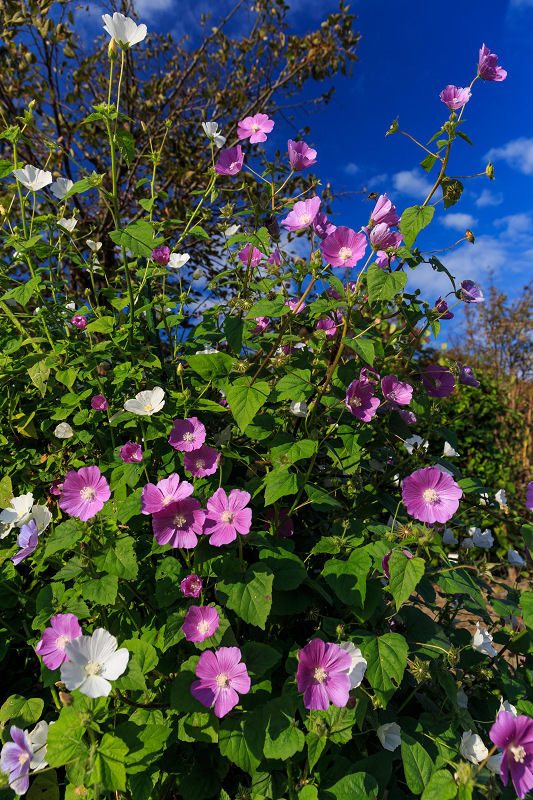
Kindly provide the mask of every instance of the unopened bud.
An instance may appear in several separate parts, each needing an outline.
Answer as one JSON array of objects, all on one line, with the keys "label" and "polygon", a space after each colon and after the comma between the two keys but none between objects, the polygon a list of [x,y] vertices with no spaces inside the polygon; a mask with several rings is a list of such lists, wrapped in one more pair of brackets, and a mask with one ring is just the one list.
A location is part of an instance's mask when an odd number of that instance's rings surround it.
[{"label": "unopened bud", "polygon": [[142,130],[146,133],[147,131],[147,127],[143,120],[140,121],[140,122]]},{"label": "unopened bud", "polygon": [[183,365],[180,362],[177,366],[177,373],[179,374],[183,373],[184,369]]},{"label": "unopened bud", "polygon": [[192,276],[193,280],[199,280],[202,276],[203,278],[203,271],[199,268],[195,270]]},{"label": "unopened bud", "polygon": [[63,706],[69,706],[73,704],[73,699],[71,694],[67,692],[60,691],[58,692],[60,701],[61,702]]},{"label": "unopened bud", "polygon": [[396,118],[391,125],[389,129],[385,135],[388,135],[398,131],[399,129],[398,122],[398,118]]},{"label": "unopened bud", "polygon": [[486,174],[489,179],[490,180],[494,180],[495,177],[494,172],[494,168],[490,161],[489,162],[486,168]]},{"label": "unopened bud", "polygon": [[275,216],[270,214],[265,219],[265,226],[270,235],[274,238],[278,239],[280,236],[280,228],[277,220]]},{"label": "unopened bud", "polygon": [[108,46],[108,55],[109,59],[113,61],[117,59],[118,57],[118,49],[115,38],[113,36]]},{"label": "unopened bud", "polygon": [[475,243],[475,237],[473,233],[470,229],[467,229],[465,235],[465,239],[466,237],[467,241],[473,244]]}]

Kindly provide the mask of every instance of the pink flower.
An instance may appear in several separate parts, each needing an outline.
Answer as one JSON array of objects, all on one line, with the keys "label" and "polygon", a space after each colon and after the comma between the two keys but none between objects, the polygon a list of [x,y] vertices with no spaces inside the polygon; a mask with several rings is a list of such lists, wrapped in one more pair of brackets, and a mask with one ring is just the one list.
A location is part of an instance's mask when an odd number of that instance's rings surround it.
[{"label": "pink flower", "polygon": [[260,317],[258,318],[254,318],[254,320],[257,324],[255,328],[250,333],[255,335],[263,333],[266,329],[270,323],[270,319],[266,317]]},{"label": "pink flower", "polygon": [[237,145],[236,147],[229,148],[221,150],[219,156],[218,160],[215,166],[215,172],[218,174],[232,176],[238,173],[242,169],[244,156],[241,146]]},{"label": "pink flower", "polygon": [[486,81],[503,81],[507,76],[507,72],[502,68],[497,65],[497,56],[494,54],[490,54],[490,50],[483,43],[483,45],[479,52],[478,73],[479,77]]},{"label": "pink flower", "polygon": [[275,521],[276,517],[276,513],[274,508],[270,507],[266,514],[267,523],[264,529],[268,531],[272,528],[275,532],[277,529],[278,538],[286,538],[294,535],[294,524],[292,518],[288,516],[290,508],[282,508],[278,510],[277,526]]},{"label": "pink flower", "polygon": [[272,254],[268,257],[267,262],[268,263],[272,266],[279,266],[281,263],[281,256],[280,252],[278,248],[276,248]]},{"label": "pink flower", "polygon": [[416,519],[429,523],[445,523],[452,517],[459,507],[459,501],[463,494],[462,490],[449,474],[441,472],[437,467],[427,467],[416,471],[412,475],[405,478],[402,489],[402,497],[408,513]]},{"label": "pink flower", "polygon": [[106,399],[103,395],[100,394],[95,396],[91,399],[91,407],[95,410],[107,410],[109,406]]},{"label": "pink flower", "polygon": [[[390,579],[390,575],[388,567],[389,561],[392,554],[395,550],[400,548],[395,548],[389,552],[383,557],[381,566],[382,566],[383,571],[386,576],[389,581]],[[403,549],[400,551],[410,559],[414,556],[408,551]]]},{"label": "pink flower", "polygon": [[336,226],[332,223],[328,221],[328,218],[324,212],[318,212],[313,221],[313,229],[316,234],[320,239],[324,239],[336,230]]},{"label": "pink flower", "polygon": [[390,230],[386,223],[378,223],[371,231],[369,235],[370,243],[373,250],[385,250],[388,248],[395,248],[399,247],[403,238],[403,234]]},{"label": "pink flower", "polygon": [[344,226],[339,226],[332,234],[328,235],[326,239],[320,244],[320,248],[327,262],[333,267],[350,267],[355,266],[364,255],[367,243],[366,236],[362,233],[357,233],[353,230]]},{"label": "pink flower", "polygon": [[385,193],[378,198],[369,223],[372,226],[384,223],[389,226],[396,226],[400,221],[400,217],[397,215],[395,207]]},{"label": "pink flower", "polygon": [[527,487],[526,502],[526,506],[529,510],[533,511],[533,481],[529,483],[528,483]]},{"label": "pink flower", "polygon": [[210,637],[215,633],[219,626],[219,615],[216,609],[211,606],[193,606],[189,608],[182,626],[182,630],[187,641],[194,642],[201,642]]},{"label": "pink flower", "polygon": [[397,409],[400,416],[404,423],[410,426],[415,425],[418,420],[416,415],[411,411],[407,409]]},{"label": "pink flower", "polygon": [[319,320],[316,326],[317,330],[324,330],[325,332],[326,338],[334,338],[336,334],[337,330],[337,326],[335,322],[330,318],[328,317],[323,319]]},{"label": "pink flower", "polygon": [[161,266],[165,266],[169,263],[170,257],[170,248],[166,245],[160,245],[152,250],[151,257],[154,262]]},{"label": "pink flower", "polygon": [[222,455],[215,450],[216,449],[203,445],[198,449],[184,454],[184,469],[189,473],[195,477],[204,477],[212,474],[216,472]]},{"label": "pink flower", "polygon": [[457,366],[459,370],[459,375],[458,377],[460,382],[466,385],[476,388],[480,387],[480,382],[473,376],[473,372],[471,366],[462,366],[458,361]]},{"label": "pink flower", "polygon": [[325,644],[321,639],[314,639],[298,652],[299,663],[296,675],[297,684],[299,692],[304,692],[304,706],[308,709],[327,710],[331,702],[338,707],[345,707],[348,702],[350,689],[350,679],[347,672],[352,667],[352,660],[350,654],[338,645],[333,643]]},{"label": "pink flower", "polygon": [[260,262],[264,254],[257,248],[249,243],[247,243],[238,254],[238,256],[242,263],[247,266],[249,264],[253,267],[257,266]]},{"label": "pink flower", "polygon": [[204,442],[206,437],[206,431],[204,425],[195,417],[182,420],[174,420],[174,426],[169,437],[169,444],[174,448],[180,451],[189,452],[199,448]]},{"label": "pink flower", "polygon": [[83,330],[87,327],[87,320],[85,316],[81,315],[74,315],[71,320],[71,324],[78,328],[78,329]]},{"label": "pink flower", "polygon": [[119,455],[124,463],[139,463],[143,460],[143,456],[142,449],[138,443],[128,442],[119,449]]},{"label": "pink flower", "polygon": [[300,314],[306,307],[305,301],[301,302],[298,298],[294,299],[288,299],[285,304],[287,305],[294,314]]},{"label": "pink flower", "polygon": [[430,365],[422,376],[422,380],[427,390],[428,396],[432,397],[441,398],[448,396],[453,390],[455,386],[455,379],[452,373],[443,367],[436,365]]},{"label": "pink flower", "polygon": [[40,640],[37,644],[35,649],[37,654],[41,656],[44,663],[49,669],[53,670],[58,668],[65,662],[69,661],[65,651],[65,645],[72,640],[82,635],[82,630],[79,624],[78,619],[74,614],[59,614],[52,616],[50,623],[51,627],[45,629]]},{"label": "pink flower", "polygon": [[435,304],[434,308],[440,315],[439,319],[443,320],[452,319],[455,315],[450,311],[448,309],[448,303],[439,296]]},{"label": "pink flower", "polygon": [[377,251],[375,255],[376,255],[375,262],[380,268],[384,270],[389,268],[396,259],[393,255],[383,251]]},{"label": "pink flower", "polygon": [[245,664],[241,663],[242,654],[238,647],[222,647],[215,651],[206,651],[202,653],[196,668],[196,675],[199,679],[191,684],[191,694],[203,705],[209,708],[214,706],[215,715],[219,718],[223,717],[239,703],[239,695],[248,693],[251,683]]},{"label": "pink flower", "polygon": [[187,498],[170,504],[164,510],[152,513],[152,525],[156,542],[161,545],[168,544],[175,548],[191,549],[197,545],[197,534],[202,534],[206,511],[201,509],[199,500]]},{"label": "pink flower", "polygon": [[471,303],[478,303],[484,301],[484,296],[480,285],[472,280],[468,279],[461,282],[459,292],[459,296],[464,302]]},{"label": "pink flower", "polygon": [[489,733],[490,738],[497,747],[503,750],[500,766],[500,776],[504,786],[507,786],[509,770],[516,793],[521,800],[533,789],[533,720],[522,714],[516,716],[505,710],[501,710]]},{"label": "pink flower", "polygon": [[195,574],[191,574],[181,581],[180,588],[185,597],[192,597],[196,598],[199,597],[202,589],[203,583],[202,579]]},{"label": "pink flower", "polygon": [[366,422],[370,421],[377,411],[381,401],[373,395],[373,385],[359,380],[355,380],[348,386],[345,401],[346,408],[355,416],[359,419]]},{"label": "pink flower", "polygon": [[315,197],[301,201],[296,202],[288,215],[280,224],[289,231],[295,231],[300,230],[312,224],[318,212],[321,202],[320,197]]},{"label": "pink flower", "polygon": [[228,496],[223,488],[219,488],[207,502],[207,514],[204,527],[204,533],[210,537],[210,544],[217,547],[228,544],[237,538],[237,533],[244,535],[249,533],[252,520],[252,510],[246,507],[252,497],[248,492],[234,488]]},{"label": "pink flower", "polygon": [[267,140],[266,134],[270,133],[276,123],[265,114],[258,113],[252,117],[246,117],[238,123],[237,137],[242,140],[250,137],[250,143],[254,143],[263,142]]},{"label": "pink flower", "polygon": [[194,492],[194,487],[188,481],[180,481],[178,474],[174,473],[167,478],[161,480],[155,485],[150,483],[144,486],[141,493],[141,512],[144,514],[152,514],[162,511],[171,504],[189,497]]},{"label": "pink flower", "polygon": [[292,140],[288,140],[288,151],[291,167],[293,171],[299,171],[316,163],[316,150],[312,149],[303,141],[296,142]]},{"label": "pink flower", "polygon": [[17,546],[21,548],[16,554],[11,557],[12,562],[16,566],[23,560],[34,552],[38,543],[38,532],[36,520],[31,519],[28,524],[22,525],[17,537]]},{"label": "pink flower", "polygon": [[56,496],[60,496],[62,491],[63,483],[63,478],[53,480],[50,486],[49,491],[50,494]]},{"label": "pink flower", "polygon": [[380,376],[374,368],[370,367],[363,367],[360,372],[359,380],[363,383],[369,383],[374,385],[378,384],[380,380]]},{"label": "pink flower", "polygon": [[394,374],[383,378],[381,382],[382,391],[385,398],[398,404],[399,405],[407,405],[411,402],[413,390],[413,387],[407,383],[400,381]]},{"label": "pink flower", "polygon": [[105,502],[110,499],[111,493],[107,482],[97,466],[82,467],[79,471],[69,471],[65,477],[61,496],[58,502],[61,509],[85,522],[93,517],[102,510]]},{"label": "pink flower", "polygon": [[462,88],[451,85],[447,85],[445,90],[442,91],[439,96],[442,102],[446,104],[449,109],[454,111],[460,109],[468,102],[471,97],[471,92],[470,88]]}]

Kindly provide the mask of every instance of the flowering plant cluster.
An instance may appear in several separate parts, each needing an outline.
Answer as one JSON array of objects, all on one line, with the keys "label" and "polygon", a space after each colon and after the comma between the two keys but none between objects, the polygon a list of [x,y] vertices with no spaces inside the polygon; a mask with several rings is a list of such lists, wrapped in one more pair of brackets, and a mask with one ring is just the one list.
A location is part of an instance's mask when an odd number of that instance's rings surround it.
[{"label": "flowering plant cluster", "polygon": [[[476,392],[481,380],[468,365],[425,363],[417,347],[426,332],[452,320],[454,305],[483,303],[483,290],[466,276],[452,277],[449,295],[424,301],[406,290],[407,272],[426,260],[421,239],[436,211],[458,202],[463,185],[449,173],[452,147],[464,141],[462,114],[476,80],[499,82],[507,75],[484,44],[470,88],[447,86],[440,96],[450,111],[426,168],[440,164],[434,187],[423,204],[400,211],[385,193],[353,227],[333,224],[312,184],[303,199],[283,195],[288,175],[309,169],[321,156],[306,142],[288,139],[286,159],[261,165],[258,142],[267,149],[276,122],[260,112],[238,121],[235,142],[213,121],[198,121],[211,152],[211,169],[185,221],[154,220],[148,197],[132,223],[121,221],[117,190],[119,157],[127,173],[131,140],[117,101],[95,106],[89,122],[107,132],[112,156],[110,187],[81,174],[76,182],[33,165],[20,166],[16,145],[23,127],[10,128],[14,160],[2,172],[14,195],[3,237],[17,257],[3,276],[1,375],[13,398],[1,435],[4,448],[0,486],[0,654],[5,674],[0,757],[0,794],[60,798],[309,800],[524,797],[533,789],[533,593],[523,586],[532,561],[533,529],[521,515],[533,507],[533,484],[513,517],[519,543],[506,562],[487,563],[493,539],[488,525],[507,500],[454,465],[461,446],[448,423],[445,398],[453,392]],[[109,236],[121,252],[122,271],[105,283],[94,281],[96,242],[64,221],[74,194],[97,189],[110,212]],[[191,307],[188,265],[190,237],[204,237],[203,213],[219,217],[225,268],[206,287],[216,300],[201,309]],[[92,288],[82,309],[74,307],[54,268],[68,246],[83,250]],[[103,17],[112,65],[147,37],[147,28],[117,12]],[[291,255],[290,234],[303,231],[312,249],[304,265]],[[57,207],[61,233],[51,237],[49,207]],[[245,170],[261,191],[246,192]],[[442,273],[446,268],[433,256],[426,262]]]}]

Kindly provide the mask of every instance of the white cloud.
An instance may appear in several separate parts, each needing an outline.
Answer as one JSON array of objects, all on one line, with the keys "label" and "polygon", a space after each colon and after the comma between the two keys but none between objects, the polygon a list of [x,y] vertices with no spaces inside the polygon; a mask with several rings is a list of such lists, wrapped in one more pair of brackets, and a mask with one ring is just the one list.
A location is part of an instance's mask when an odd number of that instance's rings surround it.
[{"label": "white cloud", "polygon": [[458,213],[447,213],[446,216],[440,218],[441,224],[446,227],[458,231],[463,232],[468,228],[472,228],[478,221],[470,214],[457,212]]},{"label": "white cloud", "polygon": [[487,158],[492,161],[504,161],[511,167],[526,175],[533,175],[533,138],[522,137],[511,141],[502,147],[491,149],[487,155]]},{"label": "white cloud", "polygon": [[533,0],[510,0],[510,8],[519,9],[533,7]]},{"label": "white cloud", "polygon": [[350,175],[354,175],[360,171],[358,166],[353,162],[349,162],[344,168],[344,171]]},{"label": "white cloud", "polygon": [[433,185],[417,167],[409,171],[405,170],[395,174],[393,177],[393,184],[395,189],[399,192],[416,198],[423,199],[428,195]]},{"label": "white cloud", "polygon": [[533,233],[533,222],[530,215],[526,213],[519,213],[514,215],[510,215],[494,221],[495,226],[503,229],[503,236],[508,237],[516,242],[519,238],[523,240],[525,238],[529,239]]},{"label": "white cloud", "polygon": [[368,179],[367,183],[372,186],[385,183],[389,178],[388,173],[381,173]]},{"label": "white cloud", "polygon": [[495,194],[488,189],[486,187],[475,201],[476,205],[479,207],[497,206],[503,202],[503,197],[501,193]]}]

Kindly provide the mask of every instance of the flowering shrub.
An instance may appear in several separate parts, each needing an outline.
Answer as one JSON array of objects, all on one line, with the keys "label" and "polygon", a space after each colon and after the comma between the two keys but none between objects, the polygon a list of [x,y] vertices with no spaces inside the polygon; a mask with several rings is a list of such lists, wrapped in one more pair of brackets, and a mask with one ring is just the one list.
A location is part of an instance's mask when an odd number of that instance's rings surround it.
[{"label": "flowering shrub", "polygon": [[[511,797],[533,789],[532,655],[533,593],[508,580],[507,564],[487,564],[490,531],[466,537],[465,508],[485,527],[493,490],[461,472],[450,461],[459,445],[439,401],[454,391],[468,393],[477,380],[468,366],[432,364],[424,368],[412,357],[426,329],[436,332],[458,302],[481,303],[483,290],[466,277],[444,298],[424,300],[406,290],[407,272],[426,260],[414,244],[441,201],[446,209],[460,198],[462,184],[447,173],[452,147],[465,139],[461,116],[476,78],[468,90],[449,86],[440,97],[451,111],[424,166],[440,168],[427,201],[400,214],[384,194],[366,220],[337,228],[320,209],[321,197],[284,197],[288,173],[305,170],[321,157],[304,142],[289,141],[286,164],[261,165],[253,143],[267,143],[275,121],[260,113],[238,122],[238,144],[228,146],[217,125],[203,123],[213,163],[186,221],[153,219],[154,181],[137,220],[127,223],[117,201],[116,160],[130,163],[135,123],[119,111],[120,96],[94,108],[89,121],[107,133],[113,164],[112,184],[97,186],[115,224],[107,233],[122,255],[122,274],[95,282],[95,246],[84,234],[55,229],[74,196],[95,186],[83,172],[72,186],[31,164],[20,168],[16,150],[28,120],[3,131],[13,146],[13,161],[1,165],[15,192],[3,231],[5,248],[16,249],[16,261],[2,276],[3,471],[0,486],[3,702],[0,768],[6,796],[79,797],[292,800]],[[201,224],[204,207],[223,225],[228,266],[207,287],[217,300],[200,314],[188,305],[190,288],[179,276],[189,238],[208,236]],[[117,14],[104,16],[111,65],[147,36],[146,27]],[[72,308],[55,268],[67,247],[92,280],[83,308]],[[279,226],[310,233],[311,256],[298,264],[281,242]],[[526,575],[533,529],[524,524],[510,562]],[[500,82],[507,75],[483,44],[478,78]],[[443,444],[446,456],[410,431],[418,421]],[[249,169],[257,178],[259,194],[242,193],[239,173]],[[381,336],[384,319],[396,319],[397,329],[389,338]],[[184,337],[182,322],[195,316],[195,329]],[[434,270],[447,270],[432,256]]]}]

